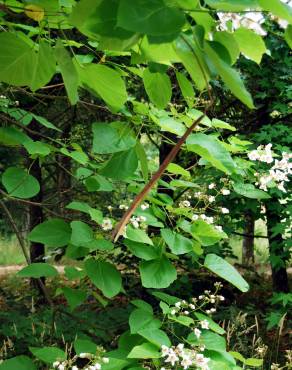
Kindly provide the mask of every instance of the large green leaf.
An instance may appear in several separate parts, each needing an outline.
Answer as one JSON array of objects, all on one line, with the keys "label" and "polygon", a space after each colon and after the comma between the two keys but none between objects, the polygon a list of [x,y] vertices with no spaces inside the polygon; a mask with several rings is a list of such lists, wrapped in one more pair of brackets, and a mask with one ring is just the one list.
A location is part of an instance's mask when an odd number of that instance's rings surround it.
[{"label": "large green leaf", "polygon": [[171,346],[171,344],[170,340],[165,332],[159,329],[146,327],[148,328],[143,329],[138,331],[139,336],[140,335],[151,343],[152,343],[157,346],[160,347],[163,345],[165,345],[169,347]]},{"label": "large green leaf", "polygon": [[246,105],[250,108],[254,108],[253,100],[250,94],[246,89],[242,80],[238,72],[227,64],[226,62],[222,60],[213,48],[208,44],[206,44],[205,49],[210,59],[211,64],[213,65],[224,82],[234,95]]},{"label": "large green leaf", "polygon": [[249,288],[249,284],[245,281],[235,268],[222,258],[214,254],[208,254],[205,259],[204,264],[205,267],[220,277],[224,279],[232,284],[237,287],[240,291],[245,292],[247,292]]},{"label": "large green leaf", "polygon": [[134,347],[130,352],[127,357],[130,358],[144,359],[159,358],[161,357],[160,351],[158,347],[151,343],[147,342],[145,343],[141,343],[143,344]]},{"label": "large green leaf", "polygon": [[262,8],[263,9],[272,13],[279,18],[287,20],[291,25],[292,23],[292,10],[291,5],[286,4],[284,3],[280,0],[268,0],[270,1],[262,0],[258,0],[259,4]]},{"label": "large green leaf", "polygon": [[153,314],[150,312],[146,311],[143,309],[138,308],[138,309],[133,310],[129,318],[129,323],[131,334],[139,333],[138,332],[138,331],[146,329],[156,329],[160,328],[162,324],[160,320],[154,318]]},{"label": "large green leaf", "polygon": [[262,190],[256,188],[253,184],[241,183],[234,183],[233,186],[234,191],[239,194],[245,197],[253,199],[267,199],[271,198],[269,194],[266,192]]},{"label": "large green leaf", "polygon": [[24,41],[23,37],[18,37],[16,34],[7,32],[1,32],[0,37],[0,81],[10,84],[18,86],[29,85],[32,80],[33,72],[33,68],[36,62],[36,55],[33,49],[33,45],[28,42]]},{"label": "large green leaf", "polygon": [[192,251],[193,249],[193,242],[189,239],[180,234],[176,233],[169,229],[162,229],[161,231],[161,235],[162,237],[173,253],[178,255],[187,253]]},{"label": "large green leaf", "polygon": [[138,166],[138,160],[136,152],[134,148],[114,154],[101,170],[100,174],[106,177],[112,178],[114,179],[123,180],[133,176]]},{"label": "large green leaf", "polygon": [[26,172],[24,169],[15,167],[8,167],[2,176],[2,183],[6,190],[9,195],[12,196],[24,199],[30,198],[38,194],[40,190],[40,186],[36,178]]},{"label": "large green leaf", "polygon": [[234,173],[236,170],[236,166],[230,154],[220,142],[218,139],[213,136],[200,133],[197,134],[192,134],[188,137],[186,142],[188,150],[192,151],[200,155],[201,157],[220,170],[228,174]]},{"label": "large green leaf", "polygon": [[27,142],[31,142],[31,139],[25,134],[21,131],[13,127],[0,127],[0,143],[6,146],[18,146],[23,144]]},{"label": "large green leaf", "polygon": [[125,84],[122,78],[118,72],[113,69],[101,64],[92,64],[83,68],[79,67],[78,69],[81,82],[83,86],[96,94],[102,98],[105,102],[108,105],[115,110],[118,110],[122,108],[127,99],[127,94]]},{"label": "large green leaf", "polygon": [[237,29],[234,33],[235,40],[237,41],[240,50],[242,54],[259,64],[261,61],[263,55],[266,51],[266,47],[262,37],[257,34],[251,30],[246,28],[241,27]]},{"label": "large green leaf", "polygon": [[177,278],[177,274],[176,270],[169,260],[163,255],[161,258],[149,261],[144,261],[140,263],[139,267],[142,283],[143,286],[147,288],[166,288]]},{"label": "large green leaf", "polygon": [[118,12],[118,26],[119,26],[130,31],[147,34],[153,36],[166,36],[169,41],[175,38],[180,31],[185,22],[185,18],[183,12],[173,7],[167,6],[163,0],[121,0]]},{"label": "large green leaf", "polygon": [[26,356],[20,355],[22,356],[17,356],[3,361],[0,365],[0,369],[3,370],[35,370],[37,369],[36,366],[30,358]]},{"label": "large green leaf", "polygon": [[239,47],[234,37],[234,33],[232,33],[225,31],[221,31],[219,32],[215,32],[214,35],[214,41],[218,42],[224,46],[227,50],[229,54],[231,63],[231,65],[235,63],[238,58],[240,51]]},{"label": "large green leaf", "polygon": [[143,81],[145,89],[152,103],[156,105],[159,109],[164,109],[170,101],[171,97],[171,84],[169,76],[165,73],[155,72],[151,72],[147,67],[143,73]]},{"label": "large green leaf", "polygon": [[74,289],[67,287],[63,287],[62,290],[67,301],[69,305],[71,310],[73,310],[78,306],[85,300],[87,295],[85,291],[78,289]]},{"label": "large green leaf", "polygon": [[42,348],[30,347],[30,351],[32,352],[34,356],[43,361],[47,363],[52,363],[56,361],[62,361],[66,360],[66,355],[64,351],[56,347],[44,347]]},{"label": "large green leaf", "polygon": [[107,298],[112,298],[120,292],[122,286],[121,283],[122,283],[121,276],[119,272],[115,267],[115,266],[107,262],[103,261],[98,261],[93,258],[89,258],[91,259],[86,260],[85,265],[86,272],[90,279],[97,288],[100,289]]},{"label": "large green leaf", "polygon": [[192,105],[195,95],[194,89],[192,84],[182,72],[176,71],[176,76],[180,89],[185,100],[189,106],[193,106]]},{"label": "large green leaf", "polygon": [[32,68],[32,76],[31,81],[29,85],[33,91],[36,90],[45,85],[50,81],[55,72],[56,68],[56,63],[52,48],[51,47],[48,42],[44,41],[40,41],[39,46],[39,50],[36,56],[36,60]]},{"label": "large green leaf", "polygon": [[71,57],[68,52],[64,47],[60,39],[59,38],[56,45],[55,52],[56,58],[60,69],[68,96],[70,101],[72,105],[76,104],[79,99],[78,95],[78,91],[79,79],[77,71]]},{"label": "large green leaf", "polygon": [[140,243],[144,243],[146,244],[153,245],[153,243],[152,241],[144,230],[140,229],[136,229],[134,228],[130,225],[128,225],[126,231],[126,238],[131,240],[132,241]]},{"label": "large green leaf", "polygon": [[77,246],[84,246],[93,240],[93,231],[90,226],[85,223],[81,221],[72,221],[70,225],[71,225],[72,230],[71,239],[71,243]]},{"label": "large green leaf", "polygon": [[193,81],[199,90],[203,90],[206,86],[209,80],[209,72],[202,54],[198,47],[194,42],[192,37],[183,36],[177,39],[175,43],[175,50],[178,56],[186,69],[190,75]]},{"label": "large green leaf", "polygon": [[159,256],[160,251],[161,250],[156,247],[148,245],[143,243],[137,242],[128,239],[124,239],[124,244],[126,245],[133,255],[145,260],[150,260],[157,259]]},{"label": "large green leaf", "polygon": [[112,125],[107,123],[101,122],[93,123],[92,127],[93,133],[93,152],[100,154],[109,154],[127,150],[135,146],[136,142],[135,138],[129,134],[128,130],[124,130],[119,131]]},{"label": "large green leaf", "polygon": [[66,222],[61,219],[54,218],[46,221],[36,226],[30,233],[28,237],[30,241],[42,243],[50,247],[60,247],[65,246],[69,243],[71,235],[71,228]]},{"label": "large green leaf", "polygon": [[33,278],[48,277],[53,277],[58,275],[58,272],[55,267],[52,266],[46,263],[33,263],[29,265],[20,270],[17,274],[20,277],[28,278],[29,277]]},{"label": "large green leaf", "polygon": [[224,238],[227,238],[227,235],[222,231],[217,230],[215,227],[202,220],[196,220],[191,226],[191,232],[195,239],[197,239],[203,246],[207,246],[212,245]]}]

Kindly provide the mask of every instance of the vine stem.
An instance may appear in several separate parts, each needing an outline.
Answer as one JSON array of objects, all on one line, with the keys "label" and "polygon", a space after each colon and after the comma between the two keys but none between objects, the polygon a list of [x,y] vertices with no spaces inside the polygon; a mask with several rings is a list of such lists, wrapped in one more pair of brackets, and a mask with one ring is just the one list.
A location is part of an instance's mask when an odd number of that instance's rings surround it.
[{"label": "vine stem", "polygon": [[127,224],[132,215],[143,200],[155,184],[160,178],[164,172],[169,163],[171,163],[176,156],[182,146],[195,127],[200,123],[207,113],[205,112],[197,119],[196,119],[179,140],[166,157],[160,166],[158,170],[152,177],[139,194],[136,196],[128,210],[125,213],[121,220],[117,225],[112,234],[112,239],[115,243],[121,235],[122,235]]}]

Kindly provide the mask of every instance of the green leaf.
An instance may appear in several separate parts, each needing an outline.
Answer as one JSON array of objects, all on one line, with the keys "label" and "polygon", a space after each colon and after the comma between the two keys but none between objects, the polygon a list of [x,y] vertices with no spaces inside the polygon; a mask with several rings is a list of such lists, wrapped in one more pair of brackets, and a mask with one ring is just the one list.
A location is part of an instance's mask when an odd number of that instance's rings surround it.
[{"label": "green leaf", "polygon": [[141,243],[152,245],[153,245],[153,243],[151,239],[149,237],[144,230],[140,229],[136,229],[129,225],[128,224],[126,231],[126,239],[129,239],[136,242]]},{"label": "green leaf", "polygon": [[81,221],[72,221],[70,224],[72,231],[71,238],[71,242],[73,245],[80,246],[86,246],[86,244],[93,240],[93,232],[90,226],[85,223]]},{"label": "green leaf", "polygon": [[20,277],[27,278],[31,277],[32,278],[49,277],[53,277],[58,275],[58,272],[55,267],[52,266],[46,263],[31,263],[31,264],[27,266],[20,270],[17,274]]},{"label": "green leaf", "polygon": [[28,141],[23,144],[26,149],[30,155],[36,155],[42,157],[49,155],[51,151],[49,146],[46,144],[39,141]]},{"label": "green leaf", "polygon": [[80,355],[80,353],[90,353],[94,355],[96,354],[97,346],[95,343],[89,340],[85,339],[76,339],[74,342],[74,348],[77,355]]},{"label": "green leaf", "polygon": [[21,145],[27,142],[30,142],[31,140],[28,136],[21,131],[13,127],[0,127],[0,143],[6,146],[16,146]]},{"label": "green leaf", "polygon": [[26,172],[24,169],[15,167],[10,167],[5,170],[2,176],[2,183],[5,188],[7,192],[11,196],[20,198],[25,199],[30,198],[38,194],[40,190],[40,186],[36,178]]},{"label": "green leaf", "polygon": [[291,25],[292,23],[292,10],[290,5],[284,3],[279,0],[271,0],[267,1],[263,0],[258,0],[259,4],[261,8],[272,13],[279,18],[287,20]]},{"label": "green leaf", "polygon": [[107,262],[102,261],[98,261],[92,258],[85,261],[85,269],[89,278],[97,288],[101,290],[104,295],[108,298],[112,298],[120,292],[122,286],[121,283],[122,283],[121,276],[119,272],[115,267],[115,266]]},{"label": "green leaf", "polygon": [[72,311],[83,302],[84,302],[87,296],[86,292],[79,289],[74,289],[67,287],[63,287],[62,290],[67,301]]},{"label": "green leaf", "polygon": [[36,56],[34,65],[32,65],[32,76],[31,81],[29,85],[33,91],[34,91],[45,85],[50,81],[54,74],[56,69],[56,63],[52,48],[47,41],[41,40],[39,44],[39,50]]},{"label": "green leaf", "polygon": [[144,311],[146,310],[140,308],[133,310],[129,318],[129,324],[131,332],[131,334],[135,334],[139,332],[138,331],[146,329],[158,329],[162,324],[159,320],[154,318],[153,314],[148,311]]},{"label": "green leaf", "polygon": [[[61,130],[52,123],[50,122],[45,118],[41,116],[39,116],[35,114],[31,114],[32,118],[33,118],[39,123],[43,126],[57,131],[62,132],[62,130]],[[28,115],[31,113],[27,112],[26,115]]]},{"label": "green leaf", "polygon": [[192,106],[193,105],[193,101],[195,96],[195,92],[192,84],[182,72],[176,71],[176,76],[180,89],[185,100],[189,106]]},{"label": "green leaf", "polygon": [[145,288],[155,288],[159,289],[162,288],[166,288],[177,278],[177,274],[176,270],[169,260],[163,255],[161,258],[149,261],[144,261],[140,263],[139,267],[142,283]]},{"label": "green leaf", "polygon": [[78,269],[76,267],[70,266],[65,266],[64,270],[65,274],[66,277],[70,280],[80,279],[84,277],[85,273],[84,274],[84,270]]},{"label": "green leaf", "polygon": [[232,65],[236,62],[239,56],[240,52],[239,47],[234,37],[234,33],[230,34],[232,33],[225,31],[221,31],[219,32],[215,32],[214,35],[214,41],[218,42],[224,46],[227,50],[229,54],[230,58],[231,64]]},{"label": "green leaf", "polygon": [[148,261],[149,260],[157,259],[158,258],[160,254],[160,250],[156,247],[142,243],[139,243],[125,238],[124,243],[128,248],[131,252],[134,255],[140,258]]},{"label": "green leaf", "polygon": [[234,183],[233,186],[235,192],[245,197],[253,199],[267,199],[271,198],[269,194],[266,192],[262,190],[256,188],[253,184],[239,183]]},{"label": "green leaf", "polygon": [[191,77],[193,81],[199,90],[203,90],[206,86],[209,79],[209,72],[201,52],[198,48],[194,43],[193,39],[188,37],[184,35],[183,38],[177,38],[175,45],[175,50],[182,63]]},{"label": "green leaf", "polygon": [[221,120],[217,119],[212,119],[212,126],[216,128],[225,129],[232,131],[236,131],[236,128],[233,126]]},{"label": "green leaf", "polygon": [[[143,80],[144,86],[150,101],[160,109],[164,109],[170,101],[172,92],[171,89],[171,82],[169,76],[165,73],[155,72],[151,72],[147,67],[143,73]],[[157,88],[159,85],[159,89]]]},{"label": "green leaf", "polygon": [[228,174],[234,173],[236,170],[236,166],[232,158],[229,153],[220,142],[218,139],[213,136],[201,133],[196,134],[192,134],[188,137],[186,142],[188,150],[192,151],[200,155],[201,157],[209,162],[215,167],[224,172]]},{"label": "green leaf", "polygon": [[89,211],[91,208],[87,203],[83,202],[75,201],[73,201],[67,205],[66,208],[86,213],[89,213]]},{"label": "green leaf", "polygon": [[285,31],[285,32],[284,36],[287,43],[292,50],[292,25],[288,25]]},{"label": "green leaf", "polygon": [[148,181],[149,173],[148,165],[148,161],[147,157],[146,152],[143,146],[140,142],[141,141],[137,141],[135,149],[136,149],[136,153],[140,163],[141,173],[142,171],[144,181],[146,182]]},{"label": "green leaf", "polygon": [[259,64],[260,64],[263,55],[266,51],[266,47],[262,37],[257,34],[251,30],[246,28],[241,27],[236,30],[233,35],[238,44],[240,50],[243,55],[254,61]]},{"label": "green leaf", "polygon": [[258,7],[258,0],[206,0],[206,2],[210,7],[221,10],[232,11],[242,11],[248,9],[248,10],[253,9],[257,9]]},{"label": "green leaf", "polygon": [[78,74],[71,57],[68,52],[64,47],[61,40],[59,38],[56,43],[55,52],[56,58],[62,75],[65,86],[65,88],[71,104],[75,105],[79,99],[78,95],[78,91],[79,79]]},{"label": "green leaf", "polygon": [[100,174],[107,177],[119,180],[124,180],[134,175],[135,172],[138,166],[138,160],[135,148],[114,154],[110,159],[100,171]]},{"label": "green leaf", "polygon": [[46,362],[47,363],[52,363],[56,361],[62,361],[66,360],[66,355],[64,351],[56,347],[45,347],[41,348],[31,347],[29,348],[33,355],[42,361]]},{"label": "green leaf", "polygon": [[161,127],[162,132],[163,131],[165,131],[181,136],[185,133],[186,129],[186,128],[183,123],[180,122],[171,117],[162,117],[154,121]]},{"label": "green leaf", "polygon": [[152,306],[148,303],[140,299],[134,299],[136,300],[132,300],[131,303],[132,304],[138,308],[148,312],[149,313],[153,315],[153,310]]},{"label": "green leaf", "polygon": [[225,334],[225,330],[215,322],[208,316],[198,312],[195,312],[194,314],[197,318],[198,320],[202,321],[206,320],[208,323],[209,324],[209,328],[213,331],[221,335]]},{"label": "green leaf", "polygon": [[213,226],[202,220],[196,220],[191,226],[191,232],[194,238],[200,242],[203,246],[208,246],[212,245],[216,243],[222,239],[229,237],[222,231],[218,230]]},{"label": "green leaf", "polygon": [[263,359],[249,358],[247,358],[244,363],[245,365],[255,367],[261,367],[263,364]]},{"label": "green leaf", "polygon": [[247,292],[249,288],[248,284],[242,277],[235,268],[222,258],[214,254],[208,254],[205,259],[204,266],[211,271],[220,277],[231,283],[241,291],[243,292]]},{"label": "green leaf", "polygon": [[180,31],[184,24],[185,20],[183,12],[173,7],[166,6],[164,0],[135,0],[134,2],[131,0],[121,0],[118,13],[118,26],[119,26],[130,31],[141,33],[154,36],[165,36],[169,39],[166,41],[170,41],[174,39]]},{"label": "green leaf", "polygon": [[171,346],[171,343],[166,333],[163,331],[159,329],[151,328],[145,328],[147,329],[139,330],[138,333],[140,335],[151,343],[152,343],[160,348],[163,345],[165,345],[169,347]]},{"label": "green leaf", "polygon": [[180,315],[180,316],[169,315],[168,317],[169,319],[178,323],[184,326],[189,327],[194,324],[194,320],[192,318],[185,316]]},{"label": "green leaf", "polygon": [[0,369],[3,370],[37,370],[36,366],[30,358],[26,356],[20,355],[22,356],[17,356],[4,361],[1,363],[0,364]]},{"label": "green leaf", "polygon": [[192,251],[193,249],[193,242],[189,239],[180,234],[174,232],[169,229],[162,229],[161,231],[161,235],[164,240],[174,254],[178,255],[187,253]]},{"label": "green leaf", "polygon": [[212,63],[223,81],[235,96],[240,100],[248,107],[252,109],[254,108],[254,106],[251,95],[246,89],[243,82],[240,77],[239,73],[234,69],[229,66],[226,62],[222,60],[219,56],[212,48],[208,43],[205,49]]},{"label": "green leaf", "polygon": [[225,338],[219,335],[208,330],[204,331],[203,331],[199,340],[195,337],[194,333],[192,333],[188,336],[188,340],[192,343],[197,343],[204,344],[208,350],[212,350],[225,352],[226,348],[226,343]]},{"label": "green leaf", "polygon": [[38,225],[31,231],[28,237],[30,241],[42,243],[50,247],[61,247],[66,245],[69,243],[71,235],[71,228],[66,222],[61,219],[53,218]]},{"label": "green leaf", "polygon": [[167,167],[166,170],[171,173],[178,175],[181,175],[185,177],[191,177],[191,176],[190,172],[186,170],[182,167],[179,165],[174,163],[170,163]]},{"label": "green leaf", "polygon": [[103,154],[109,154],[127,150],[134,147],[136,144],[135,138],[130,135],[125,130],[120,132],[112,125],[104,122],[101,122],[92,124],[93,136],[93,149],[92,147],[94,153]]},{"label": "green leaf", "polygon": [[78,67],[79,76],[83,86],[96,94],[102,98],[108,106],[115,110],[120,110],[123,106],[127,99],[127,93],[124,81],[118,72],[113,69],[101,64],[91,64],[84,67]]},{"label": "green leaf", "polygon": [[130,358],[147,359],[156,358],[160,358],[161,356],[160,352],[156,345],[147,342],[140,345],[134,347],[130,352],[127,357]]}]

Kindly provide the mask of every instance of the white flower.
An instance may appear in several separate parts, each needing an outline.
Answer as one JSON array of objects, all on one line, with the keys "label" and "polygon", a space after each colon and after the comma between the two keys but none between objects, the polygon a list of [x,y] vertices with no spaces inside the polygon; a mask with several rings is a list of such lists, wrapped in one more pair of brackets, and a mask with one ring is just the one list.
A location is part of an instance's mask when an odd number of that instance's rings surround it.
[{"label": "white flower", "polygon": [[229,209],[222,207],[221,210],[222,214],[228,214],[229,213]]},{"label": "white flower", "polygon": [[200,368],[204,370],[208,370],[209,368],[207,364],[208,363],[210,359],[209,358],[205,358],[203,354],[197,354],[195,359],[196,365],[200,367]]},{"label": "white flower", "polygon": [[79,368],[78,367],[74,365],[71,370],[79,370]]},{"label": "white flower", "polygon": [[210,216],[211,217],[206,216],[205,221],[210,224],[212,224],[214,222],[214,218]]},{"label": "white flower", "polygon": [[216,186],[216,184],[214,183],[210,183],[208,187],[210,190],[215,188]]},{"label": "white flower", "polygon": [[100,370],[101,369],[101,365],[99,363],[95,363],[93,366],[93,369],[91,370]]},{"label": "white flower", "polygon": [[195,336],[199,339],[201,335],[201,331],[197,328],[195,328],[194,331]]},{"label": "white flower", "polygon": [[178,356],[174,353],[170,353],[165,361],[166,362],[172,363],[171,364],[173,367],[178,360],[179,362],[179,360]]},{"label": "white flower", "polygon": [[201,328],[204,329],[209,329],[209,322],[206,320],[204,320],[200,322]]},{"label": "white flower", "polygon": [[147,203],[145,203],[140,206],[143,211],[149,208],[149,204]]},{"label": "white flower", "polygon": [[176,314],[176,310],[171,310],[171,315],[175,315]]},{"label": "white flower", "polygon": [[119,206],[120,211],[121,210],[127,210],[129,207],[127,205],[121,204]]},{"label": "white flower", "polygon": [[187,200],[183,200],[185,201],[181,201],[179,204],[180,207],[186,207],[187,208],[191,206],[191,203]]},{"label": "white flower", "polygon": [[109,363],[109,358],[105,357],[102,358],[103,363]]},{"label": "white flower", "polygon": [[130,221],[133,227],[135,228],[139,228],[139,219],[136,217],[134,216],[130,218]]},{"label": "white flower", "polygon": [[223,230],[222,226],[218,225],[215,225],[215,227],[218,231],[223,232]]},{"label": "white flower", "polygon": [[193,214],[195,215],[192,215],[192,220],[195,221],[199,219],[199,216],[197,214]]},{"label": "white flower", "polygon": [[210,196],[209,195],[208,200],[210,203],[214,202],[216,198],[214,197],[216,196]]},{"label": "white flower", "polygon": [[211,308],[210,311],[212,313],[216,312],[216,308]]},{"label": "white flower", "polygon": [[179,308],[181,306],[181,302],[180,301],[175,303],[175,307]]},{"label": "white flower", "polygon": [[221,191],[223,195],[229,195],[230,194],[230,190],[228,189],[222,189]]},{"label": "white flower", "polygon": [[59,361],[55,361],[55,363],[54,361],[52,366],[55,368],[57,368],[59,366],[60,362]]},{"label": "white flower", "polygon": [[181,362],[181,367],[182,365],[184,369],[188,369],[192,364],[193,363],[191,358],[188,356],[184,356],[183,360]]},{"label": "white flower", "polygon": [[104,218],[102,223],[101,226],[104,231],[112,230],[113,226],[112,221],[108,218]]},{"label": "white flower", "polygon": [[110,212],[111,211],[113,210],[113,207],[109,205],[107,208]]},{"label": "white flower", "polygon": [[219,299],[220,301],[224,301],[225,299],[225,297],[221,295],[220,294]]},{"label": "white flower", "polygon": [[61,363],[58,367],[58,370],[65,370],[65,365]]},{"label": "white flower", "polygon": [[81,358],[90,358],[92,355],[89,353],[80,353],[79,356]]},{"label": "white flower", "polygon": [[195,305],[194,304],[190,304],[189,307],[190,309],[194,310],[195,309]]},{"label": "white flower", "polygon": [[170,348],[165,345],[162,345],[161,347],[161,351],[162,357],[164,357],[168,355],[170,351]]},{"label": "white flower", "polygon": [[188,315],[189,315],[189,311],[185,310],[183,313],[183,314]]}]

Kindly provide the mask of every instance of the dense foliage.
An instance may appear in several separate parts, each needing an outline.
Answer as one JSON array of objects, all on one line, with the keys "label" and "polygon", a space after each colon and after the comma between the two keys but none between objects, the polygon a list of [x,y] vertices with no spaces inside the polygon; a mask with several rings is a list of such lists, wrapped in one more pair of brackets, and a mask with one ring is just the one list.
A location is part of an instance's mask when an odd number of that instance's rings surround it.
[{"label": "dense foliage", "polygon": [[[28,265],[17,273],[19,278],[30,279],[33,304],[49,306],[53,327],[58,313],[76,323],[75,337],[68,346],[58,338],[50,345],[29,346],[13,357],[6,351],[0,370],[69,369],[135,370],[144,369],[244,369],[264,366],[260,351],[247,356],[229,348],[225,338],[226,328],[215,323],[214,314],[227,297],[220,290],[230,285],[244,293],[249,290],[249,282],[224,258],[230,254],[227,245],[228,237],[242,227],[246,217],[265,220],[267,225],[274,289],[285,292],[273,298],[275,303],[287,298],[288,283],[286,264],[290,257],[291,197],[289,182],[292,171],[288,121],[291,114],[291,83],[292,9],[288,1],[274,0],[43,0],[27,1],[8,0],[1,2],[0,64],[1,168],[1,228],[15,233]],[[88,328],[80,330],[78,308],[94,303],[106,307],[116,300],[131,300],[131,312],[124,312],[130,328],[122,334],[117,330],[110,346],[96,341],[88,319]],[[201,268],[207,273],[207,286],[197,295],[185,293]],[[291,297],[270,321],[271,326],[282,325]],[[53,288],[46,283],[61,275],[54,262],[63,259],[64,275]],[[292,366],[288,357],[285,367]],[[274,59],[280,62],[271,68]]]}]

